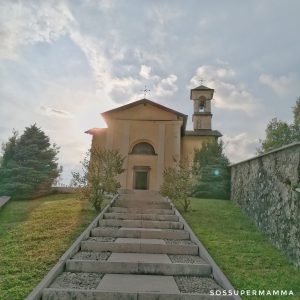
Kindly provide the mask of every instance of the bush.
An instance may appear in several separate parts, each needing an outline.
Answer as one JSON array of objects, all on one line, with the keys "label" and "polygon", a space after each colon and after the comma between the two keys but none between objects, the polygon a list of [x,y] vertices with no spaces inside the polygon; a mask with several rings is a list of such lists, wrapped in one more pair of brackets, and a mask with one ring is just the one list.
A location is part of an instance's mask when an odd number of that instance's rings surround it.
[{"label": "bush", "polygon": [[124,159],[117,150],[110,150],[93,147],[86,155],[84,159],[81,163],[82,168],[81,172],[78,171],[72,172],[73,179],[72,180],[72,184],[75,188],[80,199],[87,198],[91,202],[96,211],[101,211],[103,201],[106,197],[107,194],[116,194],[120,184],[116,177],[124,171],[122,167]]},{"label": "bush", "polygon": [[176,204],[182,209],[186,212],[189,208],[191,203],[189,197],[188,197],[191,189],[192,183],[192,175],[191,171],[185,163],[181,162],[174,167],[170,167],[164,170],[164,180],[162,185],[160,189],[161,194],[170,198]]}]

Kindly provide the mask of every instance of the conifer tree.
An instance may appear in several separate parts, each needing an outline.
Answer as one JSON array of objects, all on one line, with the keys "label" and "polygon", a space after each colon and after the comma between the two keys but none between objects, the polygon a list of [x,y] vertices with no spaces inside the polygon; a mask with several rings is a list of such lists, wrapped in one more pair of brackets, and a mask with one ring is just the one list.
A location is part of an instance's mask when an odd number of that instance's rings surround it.
[{"label": "conifer tree", "polygon": [[204,144],[200,150],[198,149],[195,150],[193,169],[194,178],[194,185],[192,189],[192,195],[196,197],[207,198],[214,198],[229,199],[230,195],[230,178],[229,161],[223,152],[223,142],[214,141],[209,143]]},{"label": "conifer tree", "polygon": [[50,144],[50,141],[43,131],[34,124],[29,127],[26,127],[24,133],[19,137],[17,132],[15,130],[12,136],[7,143],[3,145],[3,155],[0,167],[0,194],[11,196],[15,198],[31,198],[49,193],[53,182],[58,177],[62,170],[58,165],[57,161],[58,147]]}]

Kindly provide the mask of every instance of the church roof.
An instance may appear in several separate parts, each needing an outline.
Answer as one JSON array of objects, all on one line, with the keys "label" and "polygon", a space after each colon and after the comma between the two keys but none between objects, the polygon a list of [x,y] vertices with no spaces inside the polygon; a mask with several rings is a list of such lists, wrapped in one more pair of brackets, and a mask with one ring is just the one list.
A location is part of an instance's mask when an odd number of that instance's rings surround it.
[{"label": "church roof", "polygon": [[175,114],[184,118],[184,117],[187,118],[187,115],[162,105],[152,101],[145,98],[144,98],[137,101],[119,107],[102,113],[102,115],[108,114],[125,110],[138,105],[143,104],[150,104],[154,106],[169,112]]},{"label": "church roof", "polygon": [[197,87],[191,90],[215,90],[210,88],[209,88],[203,85],[201,85]]},{"label": "church roof", "polygon": [[198,130],[191,131],[187,130],[184,135],[187,136],[212,136],[221,137],[222,135],[219,131],[215,130],[205,129],[196,129]]},{"label": "church roof", "polygon": [[182,134],[184,134],[186,126],[188,116],[182,113],[162,105],[145,98],[122,106],[102,113],[101,114],[104,118],[105,116],[113,113],[122,111],[136,106],[142,104],[149,104],[154,106],[158,108],[174,114],[183,119],[182,132]]},{"label": "church roof", "polygon": [[103,131],[107,129],[105,128],[92,128],[84,132],[91,135],[95,135],[99,134]]}]

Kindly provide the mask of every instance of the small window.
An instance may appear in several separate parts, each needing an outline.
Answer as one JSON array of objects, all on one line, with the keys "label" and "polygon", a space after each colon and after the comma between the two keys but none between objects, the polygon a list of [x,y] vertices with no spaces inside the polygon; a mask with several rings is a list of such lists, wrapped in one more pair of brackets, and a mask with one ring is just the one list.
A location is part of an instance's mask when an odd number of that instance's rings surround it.
[{"label": "small window", "polygon": [[152,145],[146,142],[142,142],[135,145],[132,150],[132,154],[138,154],[151,155],[155,155],[155,151]]}]

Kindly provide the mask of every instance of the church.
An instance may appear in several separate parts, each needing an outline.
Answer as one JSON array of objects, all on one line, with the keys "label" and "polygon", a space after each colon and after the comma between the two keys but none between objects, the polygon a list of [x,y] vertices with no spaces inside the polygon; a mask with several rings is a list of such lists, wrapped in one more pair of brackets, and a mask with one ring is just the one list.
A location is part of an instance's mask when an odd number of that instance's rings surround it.
[{"label": "church", "polygon": [[212,129],[211,101],[215,90],[202,85],[190,90],[190,99],[193,101],[194,111],[192,118],[193,126],[193,130],[186,130],[187,119],[187,115],[144,98],[126,105],[101,113],[107,125],[107,128],[92,128],[85,132],[92,135],[92,147],[97,147],[109,149],[117,149],[120,153],[125,158],[123,166],[125,170],[120,176],[121,189],[136,189],[153,190],[158,191],[163,181],[163,173],[165,168],[174,166],[177,161],[186,160],[192,165],[194,154],[194,150],[201,148],[202,144],[217,139],[222,136],[220,132]]}]

